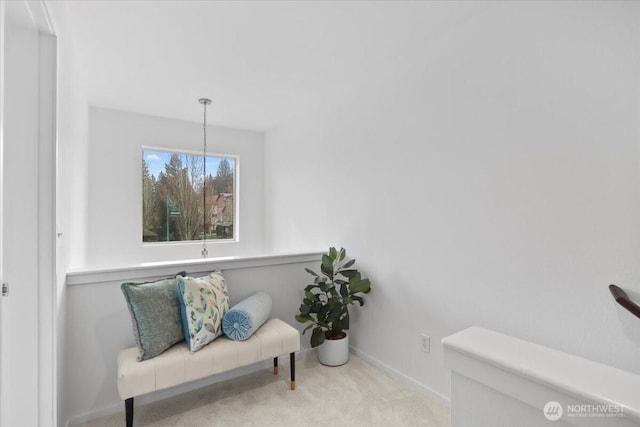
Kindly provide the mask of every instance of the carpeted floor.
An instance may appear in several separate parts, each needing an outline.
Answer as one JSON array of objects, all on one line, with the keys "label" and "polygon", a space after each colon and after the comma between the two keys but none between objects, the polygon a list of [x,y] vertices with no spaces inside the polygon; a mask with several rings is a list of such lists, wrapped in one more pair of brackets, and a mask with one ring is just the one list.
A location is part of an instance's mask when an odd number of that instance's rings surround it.
[{"label": "carpeted floor", "polygon": [[[260,426],[295,427],[313,425],[338,426],[413,426],[446,427],[450,425],[448,408],[426,396],[423,392],[388,375],[352,354],[349,363],[340,367],[326,367],[318,363],[315,354],[311,353],[296,363],[297,391],[289,390],[289,366],[281,362],[280,375],[275,376],[268,369],[149,404],[135,407],[134,426],[181,427],[228,426]],[[83,424],[88,427],[124,427],[124,412]]]}]

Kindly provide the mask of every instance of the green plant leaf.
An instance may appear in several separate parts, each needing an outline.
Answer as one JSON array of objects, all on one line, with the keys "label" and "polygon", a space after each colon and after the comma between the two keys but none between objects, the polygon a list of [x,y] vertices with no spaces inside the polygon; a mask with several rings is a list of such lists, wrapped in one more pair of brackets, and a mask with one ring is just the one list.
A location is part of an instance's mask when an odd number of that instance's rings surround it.
[{"label": "green plant leaf", "polygon": [[360,274],[357,270],[353,269],[344,269],[346,270],[341,270],[340,273],[343,276],[349,278],[347,279],[351,279],[357,276],[358,276],[359,278]]},{"label": "green plant leaf", "polygon": [[305,323],[311,320],[311,319],[309,316],[295,315],[295,319],[300,323]]},{"label": "green plant leaf", "polygon": [[321,309],[325,306],[324,302],[317,300],[319,301],[315,301],[312,303],[310,312],[313,313],[319,313]]},{"label": "green plant leaf", "polygon": [[339,261],[345,260],[344,259],[346,255],[346,250],[343,248],[341,248],[339,252]]},{"label": "green plant leaf", "polygon": [[327,323],[323,321],[318,320],[317,323],[319,326],[320,327],[324,329],[322,330],[326,330],[330,329],[330,325]]},{"label": "green plant leaf", "polygon": [[309,268],[305,268],[305,271],[310,274],[314,276],[318,277],[319,275],[310,269]]},{"label": "green plant leaf", "polygon": [[360,292],[365,293],[369,293],[370,291],[370,283],[369,279],[352,279],[350,282],[350,286],[351,294],[360,293]]},{"label": "green plant leaf", "polygon": [[322,257],[321,271],[324,274],[328,277],[332,277],[334,272],[333,267],[333,261],[327,254],[323,254]]},{"label": "green plant leaf", "polygon": [[318,320],[321,320],[325,322],[327,321],[327,315],[330,309],[328,305],[323,305],[317,310],[318,316]]},{"label": "green plant leaf", "polygon": [[302,334],[304,335],[306,331],[314,327],[316,325],[312,323],[312,324],[307,326],[303,331]]},{"label": "green plant leaf", "polygon": [[329,252],[329,256],[332,260],[332,261],[336,259],[337,257],[337,252],[335,247],[330,247]]},{"label": "green plant leaf", "polygon": [[349,289],[347,283],[343,283],[340,287],[340,295],[344,298],[348,297],[349,295]]},{"label": "green plant leaf", "polygon": [[343,314],[343,309],[341,305],[337,305],[330,310],[326,318],[328,323],[335,323],[339,322],[340,318]]},{"label": "green plant leaf", "polygon": [[308,315],[311,307],[307,305],[301,305],[299,309],[301,315]]},{"label": "green plant leaf", "polygon": [[317,347],[322,344],[325,340],[325,335],[321,328],[319,327],[318,327],[313,330],[311,338],[311,347],[313,348]]},{"label": "green plant leaf", "polygon": [[342,269],[348,269],[355,263],[355,259],[352,259],[344,264],[341,268]]},{"label": "green plant leaf", "polygon": [[321,291],[326,293],[331,287],[331,285],[327,283],[321,283],[319,287]]},{"label": "green plant leaf", "polygon": [[359,302],[360,306],[362,306],[364,305],[364,301],[362,297],[353,295],[352,294],[351,299],[354,303],[355,301]]}]

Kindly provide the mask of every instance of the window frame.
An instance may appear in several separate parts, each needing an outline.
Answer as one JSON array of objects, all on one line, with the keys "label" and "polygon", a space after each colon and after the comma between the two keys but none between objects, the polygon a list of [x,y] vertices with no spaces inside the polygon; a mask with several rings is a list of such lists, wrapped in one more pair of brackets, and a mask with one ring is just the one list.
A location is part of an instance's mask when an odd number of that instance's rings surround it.
[{"label": "window frame", "polygon": [[[240,156],[235,154],[212,152],[207,151],[206,157],[217,157],[230,159],[234,159],[233,178],[233,239],[227,239],[186,240],[176,241],[168,241],[144,242],[142,235],[144,230],[143,199],[143,184],[141,179],[140,186],[141,189],[138,208],[139,210],[140,230],[139,234],[140,238],[140,246],[147,247],[188,246],[201,245],[206,241],[207,245],[212,244],[239,243],[240,239],[240,225],[239,216],[240,186],[239,184]],[[203,151],[178,148],[173,148],[143,145],[140,151],[141,156],[139,176],[142,176],[142,163],[145,159],[145,151],[155,151],[172,154],[175,153],[203,157]]]}]

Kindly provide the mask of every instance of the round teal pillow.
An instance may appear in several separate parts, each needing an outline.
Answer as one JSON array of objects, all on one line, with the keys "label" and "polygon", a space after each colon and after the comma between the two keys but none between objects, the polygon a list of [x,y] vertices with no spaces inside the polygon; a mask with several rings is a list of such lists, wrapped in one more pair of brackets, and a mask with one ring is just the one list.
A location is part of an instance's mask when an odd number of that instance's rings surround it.
[{"label": "round teal pillow", "polygon": [[272,305],[272,301],[269,295],[264,292],[256,292],[235,305],[224,314],[222,325],[222,329],[226,336],[232,340],[237,341],[243,341],[247,339],[263,324],[267,321],[270,315]]}]

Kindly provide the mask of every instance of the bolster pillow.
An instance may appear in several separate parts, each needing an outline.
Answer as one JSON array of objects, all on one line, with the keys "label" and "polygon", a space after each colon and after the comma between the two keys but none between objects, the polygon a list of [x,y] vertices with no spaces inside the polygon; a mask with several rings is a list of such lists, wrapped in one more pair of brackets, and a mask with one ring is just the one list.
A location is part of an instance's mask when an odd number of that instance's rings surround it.
[{"label": "bolster pillow", "polygon": [[268,320],[271,311],[272,301],[269,295],[264,292],[256,292],[235,305],[224,314],[222,325],[223,331],[228,338],[235,341],[242,341],[247,339],[263,324]]}]

